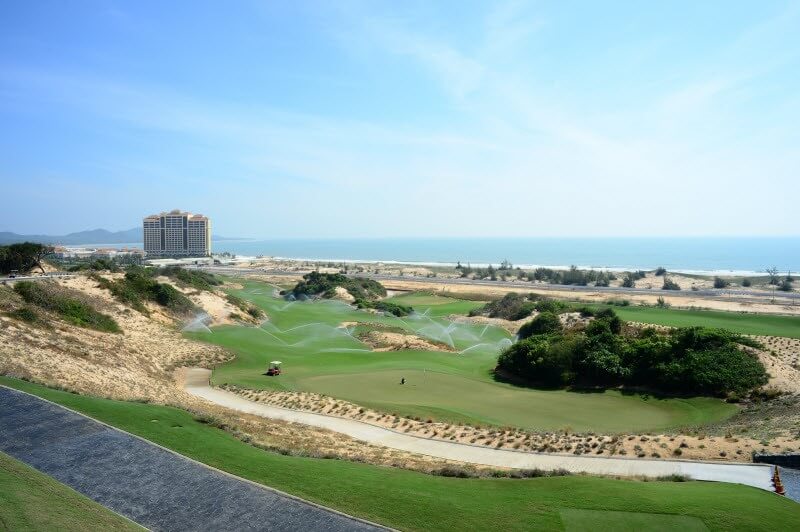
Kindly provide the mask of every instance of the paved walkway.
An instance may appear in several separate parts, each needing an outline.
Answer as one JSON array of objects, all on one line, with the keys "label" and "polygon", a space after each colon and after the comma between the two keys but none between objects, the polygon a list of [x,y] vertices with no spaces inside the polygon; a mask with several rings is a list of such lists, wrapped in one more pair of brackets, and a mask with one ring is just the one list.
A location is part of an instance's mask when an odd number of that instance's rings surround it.
[{"label": "paved walkway", "polygon": [[0,386],[0,450],[51,476],[105,506],[152,530],[298,530],[340,531],[379,530],[375,526],[210,468],[141,439],[31,395]]},{"label": "paved walkway", "polygon": [[418,437],[354,420],[293,410],[250,401],[236,394],[209,386],[210,370],[198,368],[187,369],[185,388],[189,393],[228,408],[268,418],[284,420],[328,429],[374,444],[435,457],[488,466],[550,470],[560,468],[576,473],[584,472],[590,474],[655,477],[673,474],[686,475],[694,479],[738,483],[771,490],[771,467],[761,464],[719,463],[673,460],[647,460],[631,458],[609,458],[586,456],[572,456],[513,451]]}]

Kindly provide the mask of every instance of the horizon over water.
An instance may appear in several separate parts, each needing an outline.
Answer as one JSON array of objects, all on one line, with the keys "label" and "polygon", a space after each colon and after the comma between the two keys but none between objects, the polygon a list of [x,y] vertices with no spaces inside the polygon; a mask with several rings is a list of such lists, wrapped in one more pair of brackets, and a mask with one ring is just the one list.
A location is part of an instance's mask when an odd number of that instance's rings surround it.
[{"label": "horizon over water", "polygon": [[698,272],[748,272],[761,273],[773,265],[783,272],[800,270],[800,236],[790,237],[588,237],[442,238],[416,238],[270,239],[214,241],[214,253],[227,251],[238,255],[251,256],[260,255],[287,258],[313,260],[454,264],[458,262],[475,265],[498,264],[506,258],[516,266],[567,267],[571,266],[618,269],[652,269],[661,266],[673,271]]}]

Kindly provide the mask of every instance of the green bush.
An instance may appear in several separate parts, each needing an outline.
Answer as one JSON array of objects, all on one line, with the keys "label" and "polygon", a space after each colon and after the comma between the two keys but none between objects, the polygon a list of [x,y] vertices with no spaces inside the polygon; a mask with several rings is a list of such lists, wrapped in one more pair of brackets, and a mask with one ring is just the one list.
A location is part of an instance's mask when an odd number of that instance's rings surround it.
[{"label": "green bush", "polygon": [[667,272],[667,270],[663,267],[659,266],[655,271],[655,276],[665,276]]},{"label": "green bush", "polygon": [[294,287],[291,292],[294,296],[321,296],[325,298],[334,298],[336,287],[342,287],[357,300],[373,301],[386,296],[386,289],[376,281],[364,278],[351,278],[341,274],[334,274],[315,272],[311,272],[303,276],[303,280]]},{"label": "green bush", "polygon": [[744,278],[741,283],[741,286],[744,287],[750,287],[752,284],[751,280],[748,278]]},{"label": "green bush", "polygon": [[55,313],[66,321],[75,325],[105,332],[122,332],[113,318],[94,309],[94,307],[61,289],[54,284],[43,282],[34,282],[24,281],[15,284],[14,289],[22,298],[25,302]]},{"label": "green bush", "polygon": [[572,383],[573,377],[571,372],[575,353],[574,338],[555,335],[551,336],[543,335],[525,339],[515,343],[503,352],[498,360],[498,366],[532,382],[547,387],[560,387]]},{"label": "green bush", "polygon": [[354,303],[359,309],[369,308],[392,314],[393,315],[399,317],[407,316],[413,312],[413,308],[409,306],[385,301],[369,301],[361,299],[357,299]]},{"label": "green bush", "polygon": [[521,327],[518,332],[519,339],[525,339],[535,335],[549,334],[559,332],[563,329],[558,315],[551,312],[542,312],[532,320]]},{"label": "green bush", "polygon": [[757,357],[742,349],[742,345],[760,347],[755,340],[725,330],[700,327],[675,329],[664,335],[651,328],[625,335],[624,323],[609,309],[596,313],[595,319],[582,331],[571,330],[565,333],[539,325],[540,333],[521,340],[504,351],[498,359],[498,368],[519,376],[537,385],[550,386],[567,386],[573,384],[596,386],[610,386],[625,385],[650,388],[666,392],[716,396],[743,395],[765,384],[768,380],[764,366]]}]

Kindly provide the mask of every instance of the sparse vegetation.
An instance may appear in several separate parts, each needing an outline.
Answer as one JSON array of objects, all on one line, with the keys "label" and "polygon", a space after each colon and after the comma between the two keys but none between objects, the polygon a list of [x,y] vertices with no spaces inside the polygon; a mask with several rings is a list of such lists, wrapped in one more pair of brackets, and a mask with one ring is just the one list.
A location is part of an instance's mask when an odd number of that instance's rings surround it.
[{"label": "sparse vegetation", "polygon": [[124,278],[117,280],[110,280],[100,277],[96,277],[101,288],[108,289],[117,300],[145,314],[149,314],[145,302],[153,302],[173,312],[180,314],[185,314],[192,311],[195,307],[191,300],[171,285],[164,283],[159,283],[155,278],[160,270],[136,266],[132,266],[127,269]]},{"label": "sparse vegetation", "polygon": [[189,269],[177,266],[169,266],[157,269],[154,273],[154,276],[165,276],[175,280],[182,286],[191,287],[203,291],[213,291],[214,287],[221,285],[222,281],[212,274],[201,270]]},{"label": "sparse vegetation", "polygon": [[[257,319],[263,318],[265,314],[260,308],[239,297],[232,294],[226,294],[225,298],[227,302],[246,313],[251,317]],[[231,315],[231,319],[235,319],[233,315]]]},{"label": "sparse vegetation", "polygon": [[15,284],[14,289],[23,299],[27,303],[54,313],[64,320],[74,325],[94,329],[100,331],[117,333],[121,331],[115,320],[111,317],[98,311],[90,304],[69,291],[62,288],[52,282],[39,282],[23,281]]}]

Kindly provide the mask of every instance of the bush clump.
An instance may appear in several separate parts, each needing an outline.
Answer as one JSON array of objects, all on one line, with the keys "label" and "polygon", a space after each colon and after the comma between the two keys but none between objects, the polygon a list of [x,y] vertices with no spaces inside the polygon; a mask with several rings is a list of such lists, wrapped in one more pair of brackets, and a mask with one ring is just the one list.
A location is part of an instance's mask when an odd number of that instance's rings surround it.
[{"label": "bush clump", "polygon": [[498,318],[515,321],[528,317],[535,310],[536,304],[534,302],[541,298],[533,293],[527,296],[512,292],[499,299],[490,302],[478,309],[475,309],[469,313],[472,316],[484,315],[492,318]]},{"label": "bush clump", "polygon": [[246,313],[253,318],[258,319],[263,318],[265,315],[263,311],[258,307],[239,297],[232,294],[227,294],[225,297],[227,302],[231,304]]},{"label": "bush clump", "polygon": [[139,266],[130,266],[122,279],[112,281],[102,278],[98,278],[98,282],[101,288],[108,289],[117,300],[145,314],[149,314],[145,302],[153,302],[179,314],[185,314],[194,310],[195,306],[186,296],[169,284],[159,283],[155,278],[161,270],[147,268]]},{"label": "bush clump", "polygon": [[177,266],[168,266],[159,269],[154,272],[154,276],[166,276],[176,281],[182,286],[192,287],[198,290],[205,291],[213,291],[214,287],[221,285],[222,281],[213,274],[200,270],[191,270]]},{"label": "bush clump", "polygon": [[662,290],[672,290],[677,291],[681,290],[680,286],[674,281],[665,275],[664,277],[664,281],[662,286]]},{"label": "bush clump", "polygon": [[543,311],[531,321],[525,324],[519,329],[518,333],[519,339],[525,339],[535,335],[556,333],[562,331],[562,325],[558,315],[550,311]]},{"label": "bush clump", "polygon": [[23,299],[27,303],[55,313],[68,322],[75,325],[100,331],[117,333],[122,331],[113,318],[96,310],[93,306],[64,290],[52,283],[23,281],[15,284],[14,289]]},{"label": "bush clump", "polygon": [[506,349],[498,358],[498,368],[516,375],[535,384],[551,387],[580,386],[613,386],[624,385],[649,388],[666,392],[715,396],[747,393],[767,383],[767,375],[763,365],[756,356],[744,350],[742,346],[759,347],[753,340],[726,330],[697,327],[675,329],[665,334],[660,334],[653,329],[646,329],[638,333],[627,333],[622,320],[610,309],[603,309],[584,330],[564,331],[555,327],[551,316],[545,319],[551,326],[537,326],[537,333],[533,333]]},{"label": "bush clump", "polygon": [[302,280],[289,292],[296,297],[305,296],[320,296],[324,298],[333,298],[336,294],[336,287],[342,287],[356,300],[373,301],[387,295],[384,287],[376,281],[364,278],[352,278],[336,273],[332,274],[328,273],[312,272],[304,275]]}]

